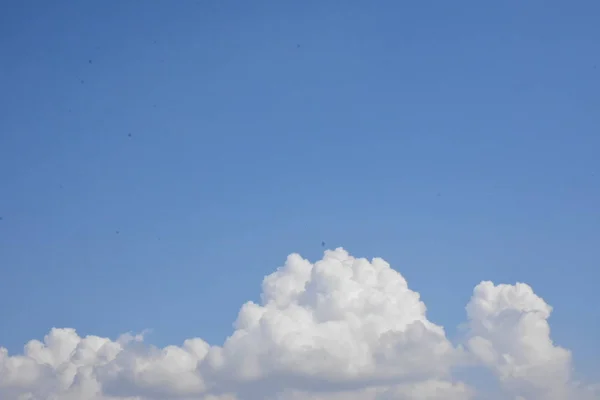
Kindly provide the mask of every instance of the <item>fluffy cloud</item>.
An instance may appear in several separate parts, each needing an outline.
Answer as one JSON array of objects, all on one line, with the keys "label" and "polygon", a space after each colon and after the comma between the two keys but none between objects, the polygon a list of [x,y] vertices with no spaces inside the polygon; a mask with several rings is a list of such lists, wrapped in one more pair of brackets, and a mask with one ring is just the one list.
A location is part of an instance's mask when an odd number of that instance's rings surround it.
[{"label": "fluffy cloud", "polygon": [[161,349],[143,344],[143,337],[126,335],[114,340],[93,336],[81,337],[72,329],[52,329],[42,342],[33,339],[26,345],[22,355],[9,356],[7,350],[0,347],[0,398],[10,400],[147,400],[179,399],[188,400],[342,400],[465,400],[478,398],[476,389],[452,376],[455,370],[464,366],[477,366],[491,371],[499,380],[502,398],[528,400],[584,398],[598,398],[598,391],[572,382],[570,352],[552,343],[548,321],[551,308],[526,285],[497,285],[485,281],[477,286],[467,307],[468,333],[464,343],[454,344],[447,339],[444,329],[428,320],[425,306],[418,293],[409,288],[405,279],[382,259],[356,259],[341,248],[325,252],[323,259],[313,264],[296,254],[290,255],[284,266],[263,280],[261,304],[249,302],[241,307],[233,334],[220,346],[212,346],[198,338],[186,340],[182,346],[171,346]]},{"label": "fluffy cloud", "polygon": [[467,307],[471,331],[468,346],[474,356],[495,373],[509,392],[528,398],[559,399],[569,398],[569,389],[571,361],[571,355],[569,351],[554,345],[550,337],[550,328],[547,321],[552,309],[525,284],[495,286],[490,282],[483,282],[476,287],[472,300]]}]

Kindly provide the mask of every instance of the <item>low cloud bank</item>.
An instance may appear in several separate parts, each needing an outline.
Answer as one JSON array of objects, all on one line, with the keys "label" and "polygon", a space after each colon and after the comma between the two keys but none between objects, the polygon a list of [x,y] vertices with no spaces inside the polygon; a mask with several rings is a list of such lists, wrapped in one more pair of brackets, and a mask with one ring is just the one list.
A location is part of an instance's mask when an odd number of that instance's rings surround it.
[{"label": "low cloud bank", "polygon": [[170,346],[160,349],[144,344],[142,336],[125,335],[115,340],[94,336],[80,337],[73,328],[52,329],[42,341],[32,340],[25,346],[23,354],[10,356],[6,349],[0,347],[0,399],[12,400],[309,400],[463,400],[484,398],[475,388],[476,382],[458,381],[454,375],[461,368],[481,368],[491,372],[498,381],[498,399],[537,400],[600,399],[599,387],[581,385],[572,380],[571,352],[552,343],[548,321],[552,308],[526,284],[498,285],[485,281],[476,286],[466,309],[468,330],[464,343],[450,343],[444,329],[427,319],[425,306],[418,293],[410,289],[405,279],[384,260],[355,258],[342,248],[325,252],[323,259],[313,264],[296,254],[288,256],[286,263],[264,279],[260,305],[249,301],[241,307],[235,325],[235,330],[221,346],[210,345],[200,338],[187,339],[181,346]]}]

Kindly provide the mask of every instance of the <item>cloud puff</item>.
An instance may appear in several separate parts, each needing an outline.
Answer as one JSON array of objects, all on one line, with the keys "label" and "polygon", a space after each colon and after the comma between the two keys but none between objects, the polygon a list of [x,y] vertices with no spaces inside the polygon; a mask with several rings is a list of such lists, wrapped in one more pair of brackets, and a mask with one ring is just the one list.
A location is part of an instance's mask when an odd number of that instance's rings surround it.
[{"label": "cloud puff", "polygon": [[483,282],[475,288],[473,297],[467,307],[471,330],[468,346],[474,356],[494,372],[508,391],[526,398],[568,399],[571,368],[571,355],[569,351],[554,345],[550,337],[550,329],[548,321],[552,308],[533,292],[532,288],[525,284],[495,286],[490,282]]},{"label": "cloud puff", "polygon": [[461,400],[476,399],[478,395],[474,387],[455,378],[453,372],[458,368],[475,365],[490,371],[498,378],[503,398],[529,400],[582,398],[597,399],[598,391],[590,386],[584,387],[571,381],[571,353],[552,343],[548,321],[552,309],[525,284],[495,286],[492,282],[483,282],[477,286],[467,307],[468,333],[463,343],[453,344],[447,338],[443,328],[428,320],[425,306],[418,293],[410,289],[405,279],[380,257],[370,261],[353,257],[341,248],[325,252],[323,259],[313,264],[296,254],[288,256],[286,264],[263,280],[261,303],[248,302],[241,307],[232,333],[221,346],[212,346],[198,338],[188,339],[180,346],[170,346],[160,349],[144,344],[142,336],[125,335],[115,340],[93,336],[81,337],[72,329],[52,329],[42,342],[33,339],[26,345],[22,355],[9,356],[7,350],[0,347],[0,398],[10,400],[155,400],[171,399],[226,400],[353,400]]}]

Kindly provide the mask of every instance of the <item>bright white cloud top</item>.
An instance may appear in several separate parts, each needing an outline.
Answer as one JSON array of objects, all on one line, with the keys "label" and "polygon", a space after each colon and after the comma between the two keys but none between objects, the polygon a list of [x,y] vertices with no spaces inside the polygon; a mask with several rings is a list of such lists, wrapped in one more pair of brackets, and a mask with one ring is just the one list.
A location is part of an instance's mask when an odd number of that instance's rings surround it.
[{"label": "bright white cloud top", "polygon": [[496,399],[530,400],[598,399],[600,392],[572,381],[571,352],[553,344],[547,320],[552,309],[525,284],[504,285],[482,282],[475,289],[467,308],[468,332],[463,344],[453,344],[447,339],[444,329],[427,319],[425,306],[417,292],[411,290],[403,277],[379,257],[370,261],[353,257],[341,248],[325,252],[323,259],[313,264],[296,254],[290,255],[284,266],[263,280],[261,304],[249,302],[242,306],[235,324],[235,330],[222,346],[212,346],[198,338],[187,339],[182,345],[159,349],[143,344],[143,337],[125,335],[115,341],[95,336],[81,337],[72,329],[52,329],[42,342],[33,339],[26,346],[22,355],[9,355],[5,348],[0,348],[0,398],[8,400],[165,400],[169,399],[234,400],[355,400],[459,400],[487,398],[475,389],[476,382],[459,381],[454,374],[460,368],[481,368],[492,372],[499,382]]}]

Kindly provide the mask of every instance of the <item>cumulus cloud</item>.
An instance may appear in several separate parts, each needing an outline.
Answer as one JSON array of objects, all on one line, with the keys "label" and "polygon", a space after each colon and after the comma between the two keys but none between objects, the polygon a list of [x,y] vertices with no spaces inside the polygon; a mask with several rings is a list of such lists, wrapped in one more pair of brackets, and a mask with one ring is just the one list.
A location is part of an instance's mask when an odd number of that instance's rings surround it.
[{"label": "cumulus cloud", "polygon": [[467,307],[471,331],[468,346],[474,356],[494,372],[509,392],[526,398],[561,399],[569,398],[571,376],[571,355],[569,351],[554,345],[550,336],[550,328],[547,321],[553,309],[533,292],[532,288],[525,284],[495,286],[490,282],[483,282],[475,288],[473,296]]},{"label": "cumulus cloud", "polygon": [[547,320],[552,309],[525,284],[501,285],[483,282],[477,286],[467,307],[468,333],[464,343],[450,343],[443,328],[427,318],[425,305],[417,292],[410,289],[405,279],[384,260],[354,258],[341,248],[325,252],[323,259],[313,264],[296,254],[288,256],[286,263],[263,280],[260,305],[250,301],[241,307],[232,333],[221,346],[212,346],[199,338],[188,339],[180,346],[170,346],[160,349],[143,343],[143,336],[126,335],[114,340],[93,336],[81,337],[72,329],[52,329],[42,342],[33,339],[26,345],[23,354],[10,356],[6,349],[0,348],[0,398],[10,400],[193,400],[342,400],[465,400],[479,398],[476,388],[455,378],[455,369],[474,364],[496,375],[505,399],[540,400],[545,399],[598,398],[596,389],[573,382],[571,376],[571,353],[552,342]]}]

